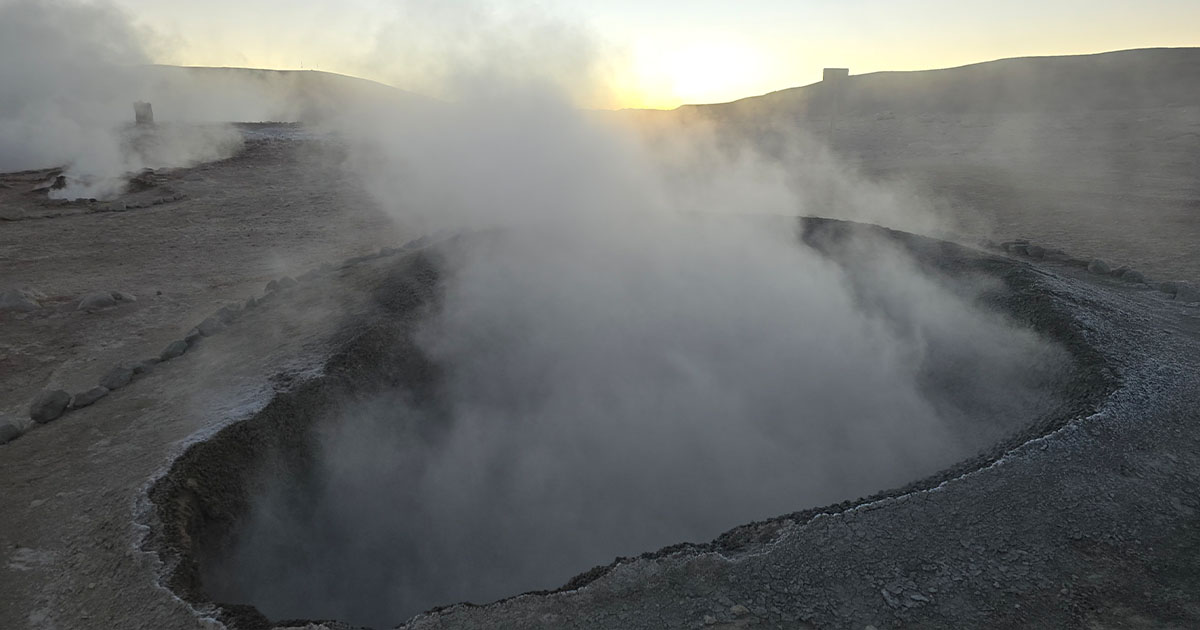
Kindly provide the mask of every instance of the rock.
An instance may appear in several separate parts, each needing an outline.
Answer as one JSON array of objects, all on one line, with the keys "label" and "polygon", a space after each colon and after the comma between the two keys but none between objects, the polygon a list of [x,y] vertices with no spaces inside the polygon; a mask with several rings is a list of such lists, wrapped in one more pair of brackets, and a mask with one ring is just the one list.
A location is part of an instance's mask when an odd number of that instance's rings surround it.
[{"label": "rock", "polygon": [[211,336],[223,329],[224,325],[221,321],[213,317],[209,317],[199,324],[196,328],[203,337]]},{"label": "rock", "polygon": [[1176,281],[1165,281],[1158,284],[1159,290],[1172,296],[1176,294],[1181,283]]},{"label": "rock", "polygon": [[1100,275],[1106,275],[1110,273],[1111,267],[1104,261],[1100,259],[1093,259],[1088,263],[1087,268],[1088,272]]},{"label": "rock", "polygon": [[243,309],[252,309],[258,306],[259,302],[258,298],[251,296],[253,297],[248,298],[245,303]]},{"label": "rock", "polygon": [[703,618],[704,625],[712,625],[716,624],[717,620],[716,616],[710,615],[705,615]]},{"label": "rock", "polygon": [[1026,247],[1027,253],[1030,257],[1037,258],[1043,258],[1046,252],[1045,248],[1040,246],[1031,244]]},{"label": "rock", "polygon": [[14,422],[7,420],[0,420],[0,444],[4,444],[13,440],[21,435],[21,432]]},{"label": "rock", "polygon": [[193,328],[186,334],[183,340],[189,347],[194,344],[203,337],[203,335],[198,328]]},{"label": "rock", "polygon": [[1177,301],[1191,303],[1196,302],[1200,302],[1200,290],[1190,284],[1180,283],[1174,295],[1174,299]]},{"label": "rock", "polygon": [[746,606],[740,604],[736,604],[730,608],[730,613],[737,617],[741,617],[749,615],[750,611]]},{"label": "rock", "polygon": [[1013,254],[1024,255],[1028,255],[1028,244],[1016,243],[1009,248],[1009,252]]},{"label": "rock", "polygon": [[294,287],[299,283],[297,281],[289,276],[285,276],[279,280],[279,285],[278,285],[280,289],[288,289]]},{"label": "rock", "polygon": [[1132,269],[1129,269],[1122,274],[1121,279],[1133,283],[1145,283],[1146,279],[1144,275],[1140,272]]},{"label": "rock", "polygon": [[1122,266],[1111,270],[1110,274],[1116,277],[1121,277],[1126,272],[1130,270],[1128,266]]},{"label": "rock", "polygon": [[130,367],[118,366],[109,371],[99,382],[100,385],[110,390],[115,390],[129,384],[133,380],[134,372]]},{"label": "rock", "polygon": [[84,296],[79,303],[78,310],[96,310],[116,306],[117,301],[113,296],[111,292],[104,291],[100,292],[95,292]]},{"label": "rock", "polygon": [[189,343],[184,340],[177,340],[170,343],[160,354],[159,358],[163,361],[167,361],[179,357],[186,353],[189,348]]},{"label": "rock", "polygon": [[114,212],[123,212],[127,210],[127,206],[125,202],[121,201],[112,201],[107,204],[104,208],[105,211]]},{"label": "rock", "polygon": [[265,290],[267,292],[274,292],[280,288],[278,280],[272,280],[267,283]]},{"label": "rock", "polygon": [[0,311],[10,311],[27,312],[35,310],[39,308],[39,304],[30,295],[25,292],[14,289],[0,292]]},{"label": "rock", "polygon": [[112,292],[111,295],[116,301],[121,302],[136,302],[137,298],[131,294],[126,293],[122,292]]},{"label": "rock", "polygon": [[102,386],[96,386],[83,393],[77,394],[72,399],[71,407],[76,409],[89,406],[96,402],[108,394],[110,390]]},{"label": "rock", "polygon": [[225,306],[218,310],[213,316],[216,319],[222,324],[226,325],[233,322],[237,318],[241,310],[233,306]]},{"label": "rock", "polygon": [[36,422],[43,424],[54,420],[61,416],[67,408],[71,400],[70,394],[62,390],[48,390],[42,392],[32,403],[30,409],[30,418]]},{"label": "rock", "polygon": [[128,365],[135,375],[143,374],[147,372],[160,362],[160,358],[152,357]]}]

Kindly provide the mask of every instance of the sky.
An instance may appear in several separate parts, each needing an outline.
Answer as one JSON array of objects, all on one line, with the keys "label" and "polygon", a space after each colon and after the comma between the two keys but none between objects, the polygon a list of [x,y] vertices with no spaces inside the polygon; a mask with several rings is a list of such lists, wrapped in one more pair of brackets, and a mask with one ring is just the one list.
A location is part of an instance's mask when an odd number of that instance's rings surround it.
[{"label": "sky", "polygon": [[[436,52],[430,41],[443,34],[446,46],[460,45],[477,23],[491,21],[491,29],[512,29],[514,38],[522,39],[521,28],[561,26],[558,36],[575,43],[605,88],[587,95],[587,106],[671,108],[684,103],[722,102],[819,81],[822,67],[849,67],[853,75],[882,70],[911,70],[949,67],[1007,57],[1091,53],[1142,47],[1200,46],[1200,0],[1044,0],[1038,3],[985,0],[769,0],[658,2],[647,0],[563,0],[540,3],[522,0],[268,0],[113,0],[153,35],[155,60],[161,63],[322,70],[369,78],[419,92],[436,92],[426,59]],[[427,21],[459,11],[454,29],[432,28]]]}]

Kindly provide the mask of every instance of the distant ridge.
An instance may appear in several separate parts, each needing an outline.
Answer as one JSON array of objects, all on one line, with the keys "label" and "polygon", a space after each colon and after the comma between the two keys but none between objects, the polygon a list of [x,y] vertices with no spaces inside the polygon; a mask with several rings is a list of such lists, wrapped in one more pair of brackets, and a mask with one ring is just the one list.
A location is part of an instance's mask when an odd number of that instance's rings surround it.
[{"label": "distant ridge", "polygon": [[[1010,58],[944,69],[916,71],[886,71],[850,76],[844,83],[839,105],[840,116],[864,116],[894,114],[948,114],[1029,111],[1120,109],[1200,105],[1200,48],[1150,48],[1081,55]],[[820,82],[720,104],[682,106],[675,111],[692,111],[712,116],[803,116],[823,114],[824,84]]]}]

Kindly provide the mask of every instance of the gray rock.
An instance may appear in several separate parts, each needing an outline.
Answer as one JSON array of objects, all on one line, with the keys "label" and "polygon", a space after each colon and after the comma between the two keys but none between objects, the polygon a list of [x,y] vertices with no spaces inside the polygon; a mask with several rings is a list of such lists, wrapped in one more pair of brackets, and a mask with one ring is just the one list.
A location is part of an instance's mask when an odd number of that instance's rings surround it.
[{"label": "gray rock", "polygon": [[167,361],[181,356],[187,352],[189,348],[189,343],[184,340],[177,340],[170,343],[160,354],[159,358],[163,361]]},{"label": "gray rock", "polygon": [[741,604],[736,604],[730,608],[730,613],[737,617],[741,617],[749,615],[750,611],[747,607]]},{"label": "gray rock", "polygon": [[110,390],[115,390],[127,385],[132,381],[134,374],[133,369],[123,366],[118,366],[109,371],[99,382],[100,385]]},{"label": "gray rock", "polygon": [[252,297],[248,298],[245,303],[243,309],[251,309],[255,308],[259,305],[259,301],[256,297]]},{"label": "gray rock", "polygon": [[265,287],[265,291],[269,293],[276,291],[280,288],[279,281],[275,280],[270,280]]},{"label": "gray rock", "polygon": [[0,420],[0,444],[4,444],[13,440],[21,435],[21,432],[14,422],[7,420]]},{"label": "gray rock", "polygon": [[232,323],[237,318],[240,313],[240,309],[230,306],[225,306],[218,310],[212,317],[224,325]]},{"label": "gray rock", "polygon": [[95,292],[84,296],[79,303],[78,310],[96,310],[116,306],[117,301],[113,296],[111,292],[104,291],[100,292]]},{"label": "gray rock", "polygon": [[156,356],[139,361],[133,363],[127,366],[132,370],[135,375],[143,374],[149,371],[162,360]]},{"label": "gray rock", "polygon": [[199,324],[196,328],[202,336],[211,336],[223,329],[224,325],[220,320],[214,317],[209,317]]},{"label": "gray rock", "polygon": [[1146,279],[1144,275],[1140,272],[1132,269],[1129,269],[1122,274],[1121,279],[1133,283],[1145,283]]},{"label": "gray rock", "polygon": [[1177,292],[1181,283],[1177,281],[1166,281],[1159,283],[1158,288],[1164,293],[1174,296]]},{"label": "gray rock", "polygon": [[54,420],[61,416],[67,408],[71,400],[70,394],[62,390],[48,390],[42,392],[32,403],[30,409],[30,418],[39,423],[46,423]]},{"label": "gray rock", "polygon": [[1030,257],[1037,258],[1043,258],[1046,252],[1045,248],[1040,246],[1031,244],[1026,247],[1027,253]]},{"label": "gray rock", "polygon": [[14,289],[0,292],[0,311],[11,311],[26,312],[35,310],[39,308],[39,304],[29,295],[25,292]]},{"label": "gray rock", "polygon": [[1091,273],[1101,275],[1106,275],[1110,273],[1111,267],[1104,261],[1100,259],[1093,259],[1088,263],[1087,270]]},{"label": "gray rock", "polygon": [[1110,274],[1116,277],[1122,277],[1126,272],[1130,270],[1128,266],[1122,266],[1111,270]]},{"label": "gray rock", "polygon": [[110,390],[102,386],[96,386],[83,393],[77,394],[72,399],[71,407],[76,409],[90,406],[108,394]]},{"label": "gray rock", "polygon": [[1021,243],[1016,243],[1011,246],[1008,251],[1011,253],[1021,255],[1028,255],[1028,245]]},{"label": "gray rock", "polygon": [[126,203],[122,201],[112,201],[107,204],[104,208],[105,211],[114,212],[122,212],[126,211],[127,207]]},{"label": "gray rock", "polygon": [[279,280],[279,285],[278,285],[280,289],[288,289],[294,287],[299,283],[295,279],[289,276],[285,276]]},{"label": "gray rock", "polygon": [[137,298],[131,294],[126,293],[122,292],[112,292],[111,295],[116,301],[121,302],[136,302]]},{"label": "gray rock", "polygon": [[1180,283],[1174,295],[1174,299],[1177,301],[1189,303],[1200,302],[1200,289],[1186,283]]},{"label": "gray rock", "polygon": [[203,337],[203,335],[198,328],[193,328],[186,334],[183,340],[189,347],[194,344]]}]

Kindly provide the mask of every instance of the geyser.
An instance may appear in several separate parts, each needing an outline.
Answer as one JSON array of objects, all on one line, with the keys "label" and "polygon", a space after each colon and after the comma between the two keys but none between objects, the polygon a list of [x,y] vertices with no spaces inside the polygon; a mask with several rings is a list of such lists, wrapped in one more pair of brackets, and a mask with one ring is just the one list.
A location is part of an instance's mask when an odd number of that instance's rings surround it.
[{"label": "geyser", "polygon": [[[1054,313],[1043,310],[1027,271],[953,245],[854,224],[807,220],[798,240],[793,219],[690,218],[615,236],[574,238],[558,230],[552,247],[539,232],[492,231],[460,237],[371,272],[378,312],[347,324],[347,341],[321,377],[277,396],[262,412],[188,451],[152,493],[164,528],[160,546],[179,559],[170,586],[194,600],[251,605],[269,619],[332,618],[381,628],[435,606],[464,601],[482,603],[531,590],[556,588],[595,565],[674,543],[703,542],[736,525],[907,486],[1016,436],[1044,430],[1065,416],[1075,361],[1050,338],[1064,330]],[[556,247],[574,252],[549,269],[540,254]],[[613,267],[631,282],[610,283],[597,265]],[[250,608],[227,607],[226,615],[255,615]],[[624,256],[603,259],[620,242]]]}]

